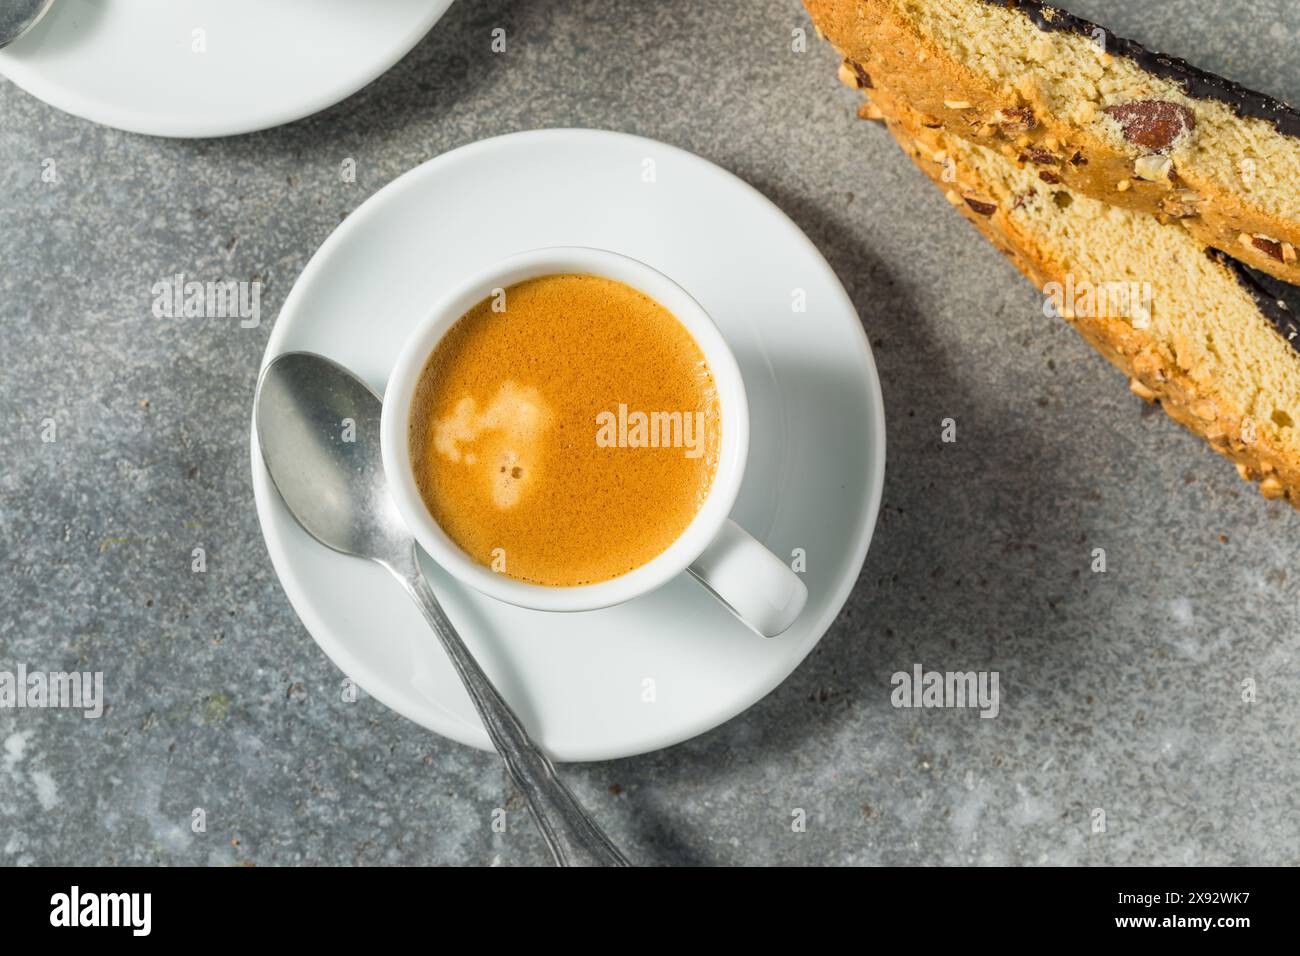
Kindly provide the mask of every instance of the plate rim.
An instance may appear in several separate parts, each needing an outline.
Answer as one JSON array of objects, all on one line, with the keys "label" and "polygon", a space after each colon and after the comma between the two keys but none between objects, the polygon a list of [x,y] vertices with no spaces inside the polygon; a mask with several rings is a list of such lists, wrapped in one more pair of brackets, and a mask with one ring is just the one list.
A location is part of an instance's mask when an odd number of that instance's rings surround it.
[{"label": "plate rim", "polygon": [[[576,756],[556,757],[562,762],[596,762],[636,756],[680,744],[727,723],[757,704],[788,679],[820,642],[838,618],[858,581],[877,525],[883,495],[886,460],[886,418],[880,378],[868,336],[852,300],[835,271],[806,233],[774,202],[737,174],[687,149],[631,133],[581,127],[550,127],[517,131],[477,140],[441,153],[404,172],[366,198],[316,249],[289,291],[272,327],[258,372],[285,349],[282,343],[288,334],[288,324],[280,320],[290,316],[335,249],[389,200],[421,177],[435,174],[442,167],[472,159],[478,153],[512,146],[516,141],[575,138],[596,141],[612,139],[641,143],[658,150],[668,150],[687,162],[728,178],[784,221],[835,288],[841,306],[857,319],[854,325],[868,374],[867,386],[871,417],[863,429],[864,438],[877,437],[868,449],[865,508],[846,571],[810,630],[816,635],[780,677],[754,685],[738,705],[621,748],[589,747]],[[263,510],[273,508],[276,496],[259,456],[255,420],[250,415],[250,466],[257,517],[276,577],[299,618],[318,647],[349,678],[388,709],[441,736],[486,751],[494,750],[482,726],[471,726],[448,712],[454,726],[432,726],[423,713],[418,717],[356,677],[358,658],[344,645],[329,638],[328,627],[304,593],[295,593],[282,575],[280,562],[288,562],[286,545],[264,517]]]},{"label": "plate rim", "polygon": [[294,107],[285,106],[247,115],[238,121],[228,118],[216,121],[143,113],[118,105],[98,103],[84,93],[50,81],[18,58],[0,53],[0,75],[28,94],[51,107],[88,122],[134,134],[175,139],[207,139],[250,134],[289,124],[316,114],[347,99],[371,84],[408,55],[444,16],[456,0],[429,0],[429,11],[394,48],[392,54],[378,59],[363,71],[313,94]]}]

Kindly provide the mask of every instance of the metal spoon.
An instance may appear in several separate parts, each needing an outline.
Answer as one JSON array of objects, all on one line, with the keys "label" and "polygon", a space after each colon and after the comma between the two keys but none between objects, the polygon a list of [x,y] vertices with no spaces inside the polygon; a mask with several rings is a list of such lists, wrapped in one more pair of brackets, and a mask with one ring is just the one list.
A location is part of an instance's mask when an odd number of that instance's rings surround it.
[{"label": "metal spoon", "polygon": [[37,24],[52,5],[53,0],[0,0],[0,48],[7,46]]},{"label": "metal spoon", "polygon": [[421,609],[460,676],[515,785],[523,792],[539,830],[559,865],[628,866],[628,862],[582,808],[462,642],[419,570],[414,542],[387,491],[380,450],[381,400],[360,379],[333,361],[311,353],[297,352],[278,355],[262,373],[255,398],[255,417],[260,449],[273,482],[298,523],[319,542],[337,551],[375,561],[392,572]]}]

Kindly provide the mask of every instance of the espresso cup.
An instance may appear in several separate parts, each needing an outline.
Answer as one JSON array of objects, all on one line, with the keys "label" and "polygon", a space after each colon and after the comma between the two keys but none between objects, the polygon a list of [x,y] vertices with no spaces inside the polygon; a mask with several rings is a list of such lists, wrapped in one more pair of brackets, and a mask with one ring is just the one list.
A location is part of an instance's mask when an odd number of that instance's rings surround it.
[{"label": "espresso cup", "polygon": [[[792,569],[729,518],[741,486],[748,452],[749,412],[742,378],[734,356],[703,307],[672,279],[640,261],[608,251],[581,247],[554,247],[516,254],[474,275],[441,300],[406,340],[390,376],[384,398],[381,431],[382,458],[392,499],[419,544],[433,560],[461,582],[493,598],[522,607],[555,612],[592,610],[622,603],[650,592],[687,571],[749,627],[768,638],[782,633],[794,622],[807,600],[806,585]],[[430,513],[417,487],[409,440],[414,397],[425,365],[441,339],[466,312],[498,290],[529,279],[556,274],[594,275],[616,280],[644,293],[668,309],[696,340],[715,379],[722,429],[720,456],[708,495],[683,533],[662,553],[625,574],[597,583],[568,587],[543,586],[508,577],[477,562],[452,541]]]}]

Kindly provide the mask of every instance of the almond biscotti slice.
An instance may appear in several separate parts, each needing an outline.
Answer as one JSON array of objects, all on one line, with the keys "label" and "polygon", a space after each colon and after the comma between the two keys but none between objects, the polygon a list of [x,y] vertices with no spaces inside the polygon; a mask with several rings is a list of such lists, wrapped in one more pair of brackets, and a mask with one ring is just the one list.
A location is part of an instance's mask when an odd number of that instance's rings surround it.
[{"label": "almond biscotti slice", "polygon": [[1033,0],[803,0],[817,27],[853,65],[860,85],[870,86],[877,76],[923,115],[927,126],[937,126],[998,151],[1050,185],[1058,182],[1089,196],[1180,223],[1199,240],[1286,281],[1300,284],[1300,113],[1278,101],[1116,36],[1099,26]]},{"label": "almond biscotti slice", "polygon": [[1020,167],[1000,153],[925,125],[925,116],[878,88],[870,94],[875,111],[918,165],[945,193],[948,199],[1048,295],[1055,312],[1069,320],[1088,341],[1130,378],[1130,389],[1146,400],[1159,402],[1170,417],[1204,437],[1214,449],[1234,461],[1242,478],[1257,481],[1263,496],[1300,506],[1300,324],[1286,306],[1267,294],[1236,261],[1202,246],[1187,232],[1162,226],[1151,216],[1098,201],[1040,178],[1032,167]]}]

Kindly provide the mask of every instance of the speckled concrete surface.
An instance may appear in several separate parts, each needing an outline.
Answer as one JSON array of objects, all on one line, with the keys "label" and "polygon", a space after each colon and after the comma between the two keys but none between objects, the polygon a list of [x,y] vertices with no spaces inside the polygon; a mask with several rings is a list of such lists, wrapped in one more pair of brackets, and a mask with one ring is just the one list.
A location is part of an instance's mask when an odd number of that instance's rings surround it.
[{"label": "speckled concrete surface", "polygon": [[[733,722],[668,752],[565,771],[579,795],[637,862],[663,864],[1300,863],[1297,578],[1294,543],[1300,515],[1257,497],[1222,460],[1129,394],[1122,379],[1063,325],[1042,318],[1040,297],[954,214],[875,124],[860,123],[826,46],[791,52],[791,30],[808,25],[797,0],[552,0],[546,3],[463,0],[406,60],[368,89],[317,117],[262,134],[211,142],[165,141],[120,133],[65,116],[0,80],[0,326],[4,337],[0,442],[0,669],[104,670],[110,709],[96,721],[64,711],[0,710],[0,863],[392,863],[543,864],[548,858],[495,758],[433,737],[369,700],[341,703],[336,672],[293,615],[269,565],[252,505],[246,438],[255,372],[275,314],[308,257],[361,198],[432,155],[485,136],[538,126],[577,125],[632,131],[691,149],[743,176],[782,206],[822,249],[853,296],[877,353],[889,416],[890,469],[876,540],[850,604],[814,654],[781,688]],[[1075,0],[1076,12],[1300,103],[1300,26],[1291,0]],[[264,279],[262,325],[158,321],[150,313],[152,283],[173,273]],[[890,675],[918,663],[941,670],[999,670],[1003,704],[993,721],[966,711],[892,709]],[[358,158],[358,188],[341,190],[331,171],[344,155]],[[505,27],[510,52],[491,55],[489,32]],[[943,417],[958,420],[958,443],[939,441]],[[206,574],[190,572],[196,543],[210,555]],[[495,807],[509,809],[506,835],[489,826]],[[1090,571],[1095,547],[1107,549],[1108,573]],[[44,159],[56,159],[59,182],[41,181]],[[191,832],[193,809],[206,811],[206,833]],[[1106,811],[1106,832],[1092,832],[1096,808]],[[40,441],[49,418],[59,440]]]}]

